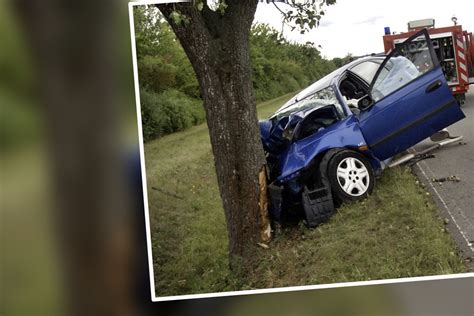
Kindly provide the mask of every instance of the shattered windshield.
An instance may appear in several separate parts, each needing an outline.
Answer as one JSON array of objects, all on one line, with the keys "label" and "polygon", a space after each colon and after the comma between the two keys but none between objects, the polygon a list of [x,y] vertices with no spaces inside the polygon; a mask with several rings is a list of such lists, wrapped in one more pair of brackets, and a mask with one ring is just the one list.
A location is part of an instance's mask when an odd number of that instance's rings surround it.
[{"label": "shattered windshield", "polygon": [[292,113],[311,110],[329,105],[335,105],[338,112],[342,111],[342,110],[337,99],[333,88],[329,86],[329,87],[323,89],[287,107],[280,112],[276,113],[277,119],[280,119],[288,116]]}]

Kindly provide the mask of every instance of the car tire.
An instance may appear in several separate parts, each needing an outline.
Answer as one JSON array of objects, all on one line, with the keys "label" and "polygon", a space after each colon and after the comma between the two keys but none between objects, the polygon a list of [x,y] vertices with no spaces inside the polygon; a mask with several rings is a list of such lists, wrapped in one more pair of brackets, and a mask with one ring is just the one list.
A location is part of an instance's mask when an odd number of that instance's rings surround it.
[{"label": "car tire", "polygon": [[357,152],[349,150],[343,150],[334,154],[329,162],[328,167],[327,174],[333,194],[334,199],[337,204],[346,202],[350,202],[364,199],[367,196],[372,193],[375,182],[375,177],[373,169],[367,158],[361,154]]}]

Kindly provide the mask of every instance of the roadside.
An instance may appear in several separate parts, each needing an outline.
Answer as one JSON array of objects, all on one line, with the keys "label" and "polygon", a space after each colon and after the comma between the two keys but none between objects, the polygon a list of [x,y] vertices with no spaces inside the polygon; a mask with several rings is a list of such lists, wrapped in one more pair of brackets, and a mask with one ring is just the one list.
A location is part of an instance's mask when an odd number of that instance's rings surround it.
[{"label": "roadside", "polygon": [[[474,271],[474,147],[474,91],[471,86],[471,90],[466,96],[466,100],[462,108],[466,118],[448,128],[452,136],[462,135],[464,137],[462,143],[449,145],[433,152],[436,158],[422,160],[416,164],[415,172],[431,194],[440,211],[440,216],[444,219],[447,229],[453,237],[461,251],[466,264],[470,271]],[[433,144],[430,140],[426,140],[414,147],[418,152]],[[456,177],[455,181],[439,181],[452,176]]]},{"label": "roadside", "polygon": [[[377,182],[373,195],[362,202],[345,205],[326,223],[315,229],[307,229],[302,223],[286,225],[270,244],[268,249],[261,248],[261,265],[246,285],[234,278],[228,268],[227,235],[222,203],[219,196],[207,126],[203,124],[182,132],[171,134],[145,144],[150,219],[156,292],[158,296],[220,292],[224,291],[357,281],[459,273],[466,272],[461,259],[457,254],[454,242],[443,230],[443,221],[438,218],[436,205],[432,203],[409,168],[401,167],[385,171]],[[277,109],[293,95],[287,95],[258,105],[259,117],[263,118]]]}]

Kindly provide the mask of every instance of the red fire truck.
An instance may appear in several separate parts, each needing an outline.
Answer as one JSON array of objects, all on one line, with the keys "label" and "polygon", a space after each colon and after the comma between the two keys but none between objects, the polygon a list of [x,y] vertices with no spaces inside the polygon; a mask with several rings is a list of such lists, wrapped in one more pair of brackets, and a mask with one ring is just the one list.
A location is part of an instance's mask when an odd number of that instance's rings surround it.
[{"label": "red fire truck", "polygon": [[472,33],[462,29],[462,25],[457,25],[457,19],[453,17],[454,26],[437,28],[433,27],[435,23],[434,19],[429,19],[412,21],[408,23],[408,32],[390,34],[390,28],[385,27],[385,36],[383,36],[385,54],[387,53],[419,30],[425,28],[428,30],[435,51],[449,85],[453,94],[460,104],[464,103],[465,97],[465,93],[469,90],[469,85],[474,83],[474,39]]}]

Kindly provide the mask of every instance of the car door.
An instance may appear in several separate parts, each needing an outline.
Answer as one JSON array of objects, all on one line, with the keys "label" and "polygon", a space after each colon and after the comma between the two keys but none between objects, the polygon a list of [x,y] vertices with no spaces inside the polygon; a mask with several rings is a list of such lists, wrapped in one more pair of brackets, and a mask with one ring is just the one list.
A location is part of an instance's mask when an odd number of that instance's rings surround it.
[{"label": "car door", "polygon": [[359,119],[361,129],[367,144],[377,158],[383,160],[403,151],[444,128],[464,118],[463,114],[458,104],[453,97],[448,86],[426,30],[422,30],[408,39],[389,54],[377,71],[369,88],[369,95],[372,101],[372,106],[360,112]]}]

